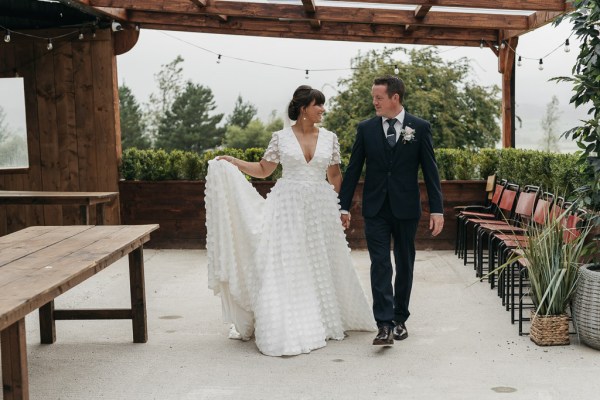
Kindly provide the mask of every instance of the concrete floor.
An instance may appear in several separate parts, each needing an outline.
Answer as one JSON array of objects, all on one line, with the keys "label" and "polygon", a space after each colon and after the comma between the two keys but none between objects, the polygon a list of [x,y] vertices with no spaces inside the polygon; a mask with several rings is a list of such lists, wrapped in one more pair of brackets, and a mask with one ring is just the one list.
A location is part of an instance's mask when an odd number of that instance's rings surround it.
[{"label": "concrete floor", "polygon": [[[253,343],[227,340],[228,327],[220,321],[220,300],[207,289],[206,252],[199,250],[145,250],[149,340],[147,344],[133,344],[130,321],[57,321],[57,343],[50,345],[39,345],[37,313],[28,315],[27,324],[31,399],[191,399],[369,399],[382,398],[409,399],[598,399],[600,390],[600,353],[579,343],[574,335],[570,346],[543,348],[532,343],[527,336],[519,337],[516,325],[511,325],[509,316],[487,284],[476,282],[471,267],[465,267],[450,251],[418,252],[411,308],[412,315],[408,322],[409,338],[389,348],[371,346],[372,333],[350,332],[348,338],[306,355],[278,358],[261,355]],[[127,307],[129,302],[127,262],[127,257],[56,300],[56,308],[79,307]],[[353,258],[364,285],[368,289],[368,253],[354,250]]]}]

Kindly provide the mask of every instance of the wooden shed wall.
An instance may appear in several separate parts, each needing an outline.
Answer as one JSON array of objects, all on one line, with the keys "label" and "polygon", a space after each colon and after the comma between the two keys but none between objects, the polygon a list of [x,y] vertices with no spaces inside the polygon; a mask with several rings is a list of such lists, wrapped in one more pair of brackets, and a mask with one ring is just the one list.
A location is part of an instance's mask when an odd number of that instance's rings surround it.
[{"label": "wooden shed wall", "polygon": [[[10,43],[0,43],[0,77],[14,77],[16,71],[24,80],[29,169],[20,171],[0,171],[0,190],[89,191],[118,191],[118,161],[121,154],[116,62],[111,31],[106,29],[97,31],[95,39],[88,35],[82,40],[78,40],[77,35],[54,41],[54,50],[48,51],[43,40],[14,35]],[[81,223],[77,206],[0,206],[0,235],[13,232],[30,225],[56,225]],[[106,223],[119,223],[119,201],[110,204],[105,211]],[[60,35],[63,31],[45,32],[49,36]],[[96,222],[93,214],[91,224]]]}]

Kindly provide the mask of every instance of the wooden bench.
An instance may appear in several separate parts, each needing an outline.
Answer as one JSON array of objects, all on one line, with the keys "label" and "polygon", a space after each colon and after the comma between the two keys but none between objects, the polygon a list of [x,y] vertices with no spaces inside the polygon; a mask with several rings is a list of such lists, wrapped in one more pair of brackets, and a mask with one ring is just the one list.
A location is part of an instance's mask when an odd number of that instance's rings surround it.
[{"label": "wooden bench", "polygon": [[63,206],[72,205],[79,205],[80,209],[82,224],[87,225],[90,219],[90,206],[96,206],[96,220],[98,225],[104,224],[104,206],[118,197],[118,192],[61,192],[39,191],[12,191],[0,190],[0,204],[7,205],[59,205]]},{"label": "wooden bench", "polygon": [[[39,308],[41,342],[50,344],[56,340],[55,320],[68,319],[131,319],[133,327],[133,342],[146,343],[147,334],[143,256],[143,244],[150,239],[150,233],[157,229],[159,225],[122,225],[100,226],[79,225],[75,226],[37,226],[27,228],[0,238],[0,327],[3,391],[4,400],[29,399],[26,344],[25,315]],[[56,297],[96,274],[125,255],[129,255],[131,309],[85,310],[54,310],[54,301]]]}]

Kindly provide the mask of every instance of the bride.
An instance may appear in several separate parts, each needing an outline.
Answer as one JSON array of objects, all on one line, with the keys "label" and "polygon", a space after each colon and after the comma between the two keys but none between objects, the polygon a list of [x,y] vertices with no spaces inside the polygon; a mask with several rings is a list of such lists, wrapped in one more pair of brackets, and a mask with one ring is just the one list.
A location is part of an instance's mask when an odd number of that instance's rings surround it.
[{"label": "bride", "polygon": [[[375,330],[372,312],[353,266],[340,218],[337,194],[342,181],[339,146],[336,134],[315,125],[322,120],[325,98],[321,92],[304,84],[296,89],[288,108],[288,117],[297,123],[274,133],[261,162],[246,162],[227,155],[210,161],[206,180],[207,244],[209,287],[221,296],[224,321],[233,323],[231,336],[247,340],[254,334],[258,349],[264,354],[272,356],[295,355],[324,347],[327,339],[342,340],[348,330]],[[264,200],[240,172],[259,178],[270,176],[280,162],[284,173]]]}]

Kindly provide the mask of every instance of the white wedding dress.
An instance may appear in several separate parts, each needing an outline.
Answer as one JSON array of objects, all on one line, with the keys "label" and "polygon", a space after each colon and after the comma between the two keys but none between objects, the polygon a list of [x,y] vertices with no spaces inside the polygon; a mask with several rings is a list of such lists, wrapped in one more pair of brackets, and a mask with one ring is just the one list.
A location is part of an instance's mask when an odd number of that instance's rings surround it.
[{"label": "white wedding dress", "polygon": [[307,163],[302,150],[290,127],[274,133],[263,158],[272,162],[281,162],[284,174],[276,183],[265,201],[234,165],[222,160],[210,160],[206,180],[206,214],[209,287],[222,298],[223,319],[234,324],[242,339],[249,339],[254,332],[257,346],[263,354],[274,356],[301,354],[325,346],[327,339],[342,340],[347,330],[375,330],[375,324],[372,311],[352,264],[350,252],[341,223],[337,195],[325,178],[328,166],[340,163],[339,145],[335,134],[320,127],[314,157]]}]

